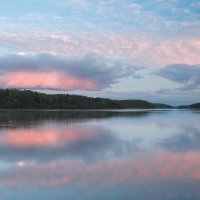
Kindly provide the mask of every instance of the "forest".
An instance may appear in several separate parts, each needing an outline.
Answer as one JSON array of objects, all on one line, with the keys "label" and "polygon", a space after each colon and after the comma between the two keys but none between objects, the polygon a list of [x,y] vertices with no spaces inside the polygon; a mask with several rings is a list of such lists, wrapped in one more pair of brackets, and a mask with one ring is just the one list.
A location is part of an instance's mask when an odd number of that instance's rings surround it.
[{"label": "forest", "polygon": [[91,97],[83,96],[79,95],[65,94],[49,94],[37,92],[29,90],[7,89],[0,89],[0,109],[130,109],[159,109],[157,108],[164,109],[169,109],[173,108],[184,109],[200,109],[200,103],[193,104],[174,107],[169,105],[158,103],[151,103],[147,101],[141,100],[115,100],[107,98]]},{"label": "forest", "polygon": [[63,94],[49,94],[36,92],[29,90],[7,89],[0,89],[0,108],[3,109],[115,109],[138,108],[146,108],[150,109],[157,108],[157,105],[162,107],[166,105],[161,104],[153,104],[147,101],[139,100],[114,100],[106,98],[96,98],[83,96],[79,95]]}]

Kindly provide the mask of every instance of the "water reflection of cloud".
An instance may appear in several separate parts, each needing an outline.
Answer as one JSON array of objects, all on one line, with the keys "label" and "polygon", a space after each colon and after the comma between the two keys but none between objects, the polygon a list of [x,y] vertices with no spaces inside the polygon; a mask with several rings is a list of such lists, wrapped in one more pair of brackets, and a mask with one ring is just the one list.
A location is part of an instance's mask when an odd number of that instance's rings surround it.
[{"label": "water reflection of cloud", "polygon": [[9,130],[5,130],[2,135],[1,133],[0,139],[1,143],[5,144],[5,145],[10,147],[22,149],[25,148],[37,148],[48,147],[53,148],[57,146],[61,146],[66,145],[70,143],[74,143],[77,141],[91,140],[97,137],[98,137],[99,131],[94,128],[89,128],[79,129],[77,130],[74,128],[49,129],[51,128],[47,129],[23,129]]},{"label": "water reflection of cloud", "polygon": [[[52,115],[48,112],[41,114],[31,115],[30,111],[18,118],[17,115],[10,113],[6,120],[2,121],[2,125],[0,129],[0,152],[1,162],[6,166],[0,169],[0,191],[2,199],[16,199],[14,200],[33,199],[54,200],[55,198],[60,200],[71,199],[91,200],[95,199],[100,200],[104,199],[127,200],[144,200],[148,199],[159,200],[180,200],[185,199],[189,200],[200,199],[199,184],[200,186],[200,154],[198,145],[199,141],[199,132],[198,117],[192,117],[191,113],[179,112],[166,112],[163,118],[163,113],[155,113],[143,118],[147,114],[124,114],[96,113],[90,112],[82,114],[73,113],[70,119],[70,113],[60,114],[55,111]],[[153,144],[146,150],[145,142],[151,140]],[[159,147],[154,145],[159,141]],[[188,118],[187,124],[183,121]],[[20,125],[17,124],[22,120]]]},{"label": "water reflection of cloud", "polygon": [[[200,166],[199,153],[192,152],[188,153],[150,152],[152,153],[145,153],[139,157],[134,159],[128,159],[103,161],[94,163],[87,163],[81,160],[71,161],[63,161],[47,163],[32,163],[10,170],[0,172],[0,185],[23,189],[26,190],[39,190],[42,188],[63,187],[63,192],[68,192],[67,188],[73,187],[73,189],[86,187],[90,190],[94,186],[97,193],[101,189],[110,194],[113,188],[120,188],[120,191],[127,190],[127,194],[131,195],[132,198],[140,194],[141,195],[158,195],[156,199],[161,199],[160,195],[164,195],[162,199],[170,199],[170,194],[172,199],[176,199],[182,195],[182,199],[190,199],[192,191],[192,197],[200,198],[199,190],[195,189],[200,183]],[[186,192],[180,190],[184,188],[184,184],[192,185],[192,187],[187,188]],[[76,199],[83,199],[77,192]],[[130,193],[137,188],[138,192]],[[143,191],[138,190],[142,187]],[[150,192],[154,190],[153,194]],[[171,186],[171,185],[173,185],[173,190]],[[120,192],[117,189],[116,192]]]},{"label": "water reflection of cloud", "polygon": [[132,152],[138,150],[139,146],[139,141],[136,139],[132,141],[118,138],[116,134],[112,133],[111,130],[104,128],[100,126],[80,126],[68,127],[40,128],[32,128],[8,129],[1,131],[0,138],[0,154],[2,159],[13,161],[28,159],[29,160],[37,160],[45,162],[62,158],[63,159],[71,157],[77,158],[78,157],[89,161],[105,159],[112,157],[116,157],[122,155],[128,155]]},{"label": "water reflection of cloud", "polygon": [[187,127],[183,129],[181,133],[179,133],[161,141],[159,144],[162,147],[171,151],[179,152],[194,151],[199,151],[200,149],[200,131],[198,128],[192,127]]}]

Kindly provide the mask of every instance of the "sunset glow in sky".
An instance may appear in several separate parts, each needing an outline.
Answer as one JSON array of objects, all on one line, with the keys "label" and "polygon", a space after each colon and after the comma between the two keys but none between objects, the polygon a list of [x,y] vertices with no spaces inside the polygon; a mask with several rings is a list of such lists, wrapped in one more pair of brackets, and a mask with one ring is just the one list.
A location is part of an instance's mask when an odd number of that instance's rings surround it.
[{"label": "sunset glow in sky", "polygon": [[113,98],[118,99],[143,99],[155,102],[169,103],[173,105],[194,103],[199,101],[200,83],[200,2],[196,0],[98,0],[20,0],[16,1],[8,0],[1,2],[0,11],[0,88],[9,88],[30,89],[50,93],[69,93]]}]

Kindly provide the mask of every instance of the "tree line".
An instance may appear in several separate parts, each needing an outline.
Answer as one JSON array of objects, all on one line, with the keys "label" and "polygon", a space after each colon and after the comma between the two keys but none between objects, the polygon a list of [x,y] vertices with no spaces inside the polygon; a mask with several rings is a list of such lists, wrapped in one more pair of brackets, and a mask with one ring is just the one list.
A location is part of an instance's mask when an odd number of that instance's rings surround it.
[{"label": "tree line", "polygon": [[149,102],[141,100],[114,100],[106,98],[101,98],[97,97],[97,98],[83,96],[79,95],[65,94],[49,94],[36,92],[29,90],[7,89],[0,89],[0,108],[3,109],[114,109],[137,108],[155,108],[155,105]]}]

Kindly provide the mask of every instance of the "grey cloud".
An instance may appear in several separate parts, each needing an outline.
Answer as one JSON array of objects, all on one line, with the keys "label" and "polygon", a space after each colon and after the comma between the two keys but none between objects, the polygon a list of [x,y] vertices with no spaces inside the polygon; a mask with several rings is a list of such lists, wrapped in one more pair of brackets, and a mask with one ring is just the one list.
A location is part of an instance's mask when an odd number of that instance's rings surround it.
[{"label": "grey cloud", "polygon": [[161,69],[155,73],[155,74],[164,78],[172,81],[178,83],[182,84],[182,86],[178,89],[183,90],[190,90],[199,88],[200,84],[200,64],[196,65],[178,64],[172,64],[174,65],[169,65]]},{"label": "grey cloud", "polygon": [[118,82],[120,78],[131,76],[134,78],[140,78],[136,71],[139,71],[140,67],[134,65],[128,60],[116,59],[112,59],[99,56],[92,54],[76,57],[63,57],[55,56],[48,54],[38,54],[36,55],[12,55],[4,57],[0,57],[0,71],[1,75],[11,72],[23,71],[46,72],[57,72],[70,77],[74,77],[78,79],[90,81],[99,87],[96,89],[103,89],[108,87],[112,84]]}]

